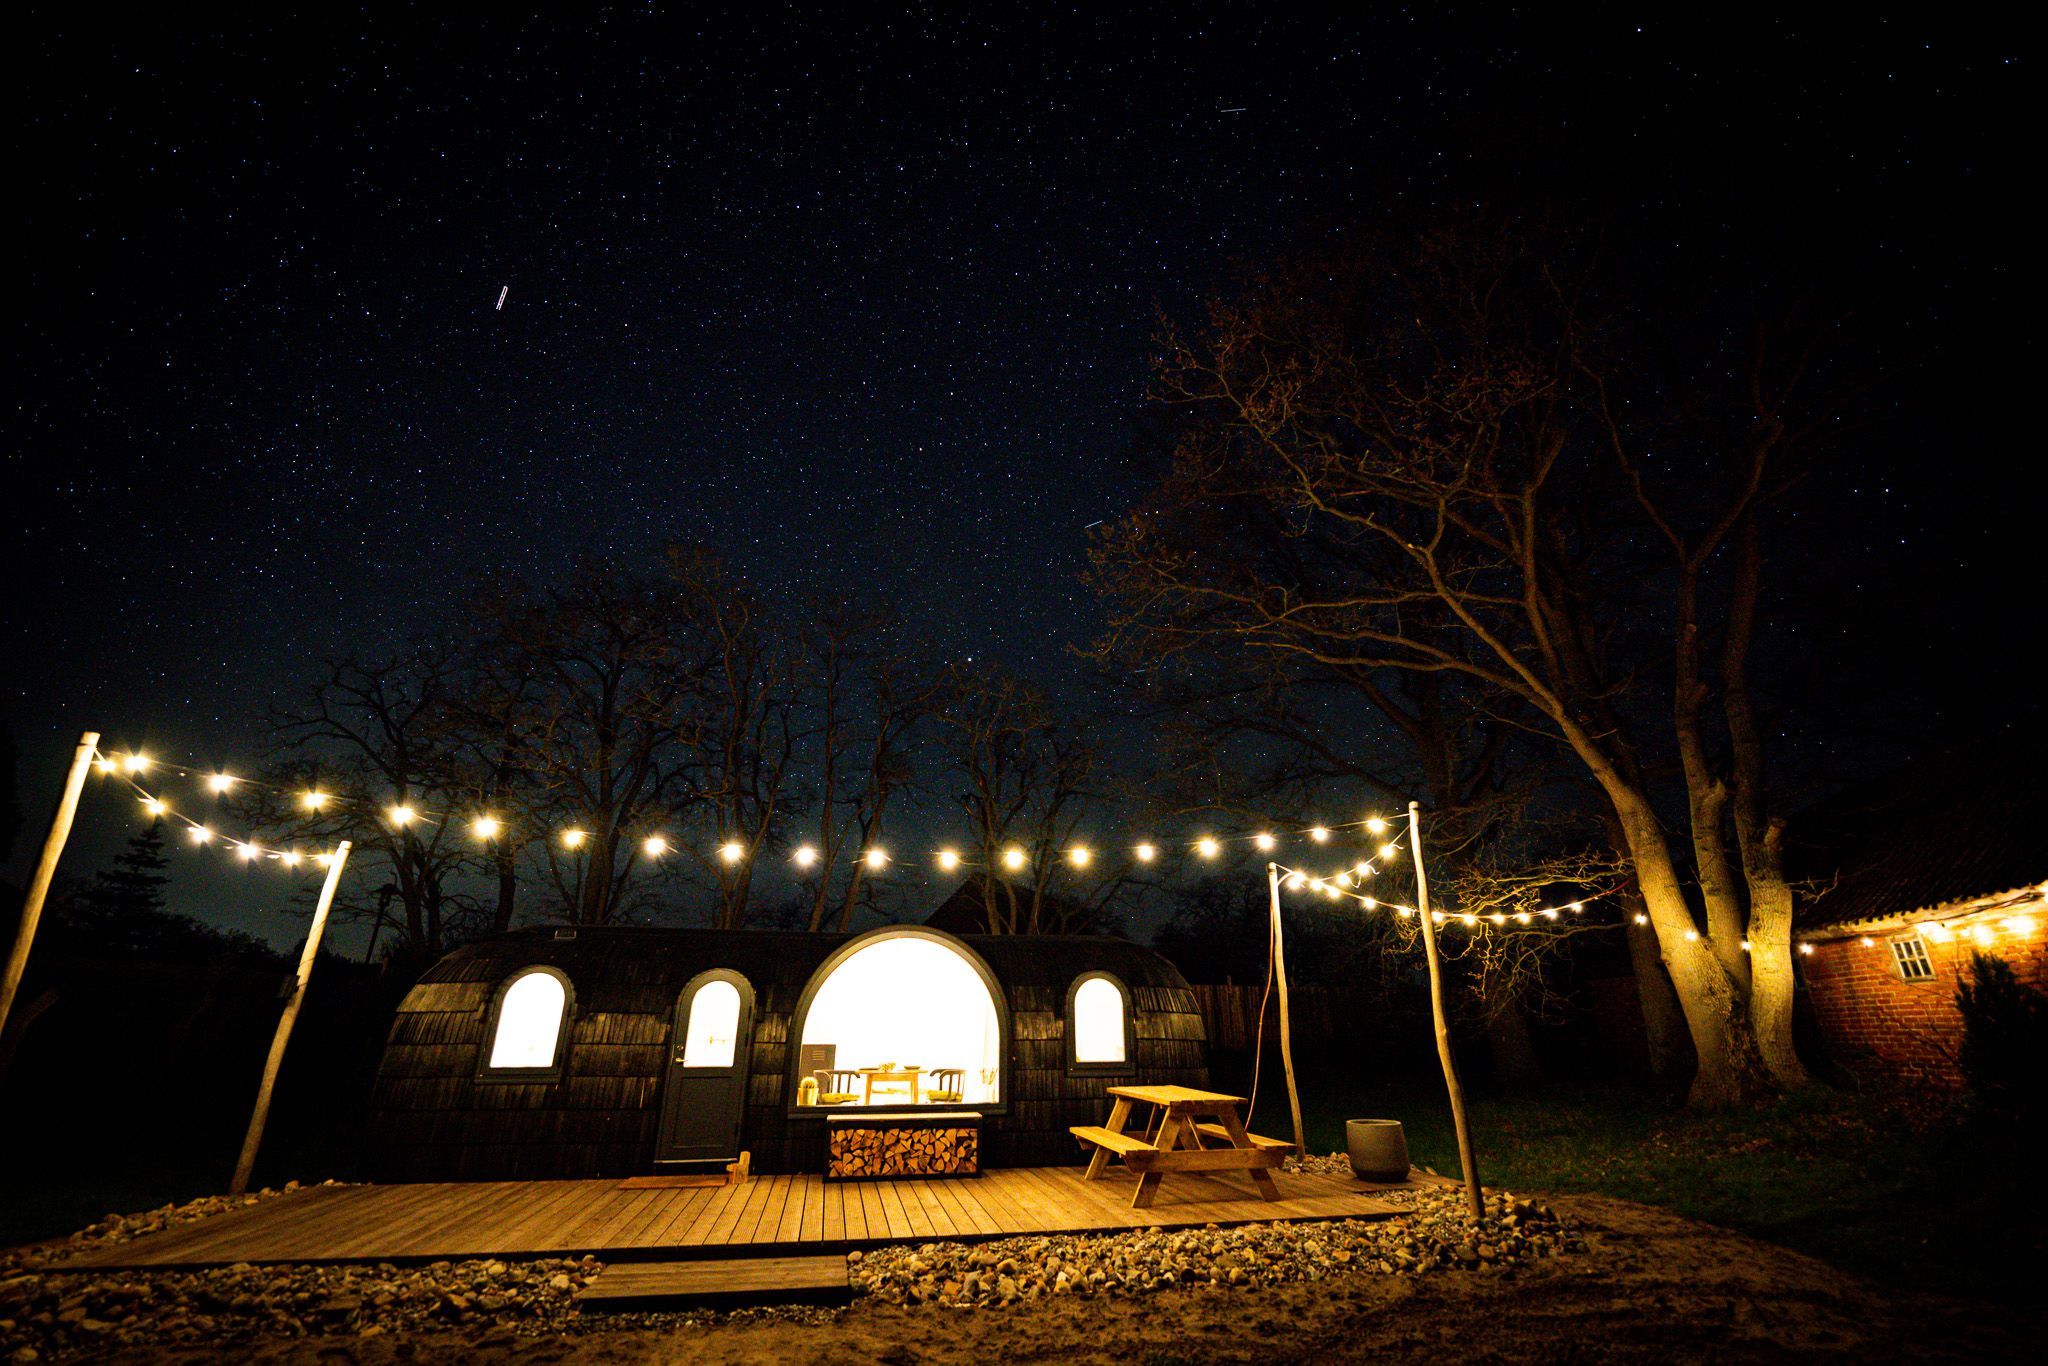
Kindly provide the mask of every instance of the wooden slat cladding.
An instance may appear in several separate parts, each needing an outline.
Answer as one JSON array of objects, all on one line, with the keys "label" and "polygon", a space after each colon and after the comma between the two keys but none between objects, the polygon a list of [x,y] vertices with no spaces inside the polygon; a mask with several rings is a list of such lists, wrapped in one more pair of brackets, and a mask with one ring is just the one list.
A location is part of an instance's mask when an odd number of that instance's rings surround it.
[{"label": "wooden slat cladding", "polygon": [[[695,974],[715,966],[741,972],[755,988],[755,1006],[742,1137],[757,1172],[823,1171],[826,1158],[825,1113],[792,1115],[795,1010],[816,970],[848,937],[795,932],[580,928],[567,940],[545,926],[468,945],[447,956],[410,992],[397,1013],[373,1091],[370,1136],[375,1172],[393,1179],[537,1179],[634,1175],[651,1169],[676,996]],[[1004,1103],[984,1111],[978,1163],[1066,1164],[1078,1160],[1067,1127],[1098,1122],[1108,1109],[1103,1087],[1120,1081],[1208,1085],[1201,998],[1169,964],[1144,948],[1111,937],[966,937],[960,942],[983,959],[1002,991],[1011,1033]],[[540,1083],[478,1078],[490,1001],[512,974],[535,965],[557,968],[574,984],[575,1011],[565,1028],[560,1079]],[[1128,1073],[1075,1076],[1067,1071],[1065,1004],[1073,980],[1088,971],[1111,971],[1131,993],[1134,1051]]]}]

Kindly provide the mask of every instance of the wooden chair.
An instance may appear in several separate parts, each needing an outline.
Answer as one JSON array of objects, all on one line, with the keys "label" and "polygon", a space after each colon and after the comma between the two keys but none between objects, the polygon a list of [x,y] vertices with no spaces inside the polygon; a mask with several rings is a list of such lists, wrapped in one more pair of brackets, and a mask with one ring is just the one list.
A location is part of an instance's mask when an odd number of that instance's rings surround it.
[{"label": "wooden chair", "polygon": [[955,1068],[939,1068],[929,1072],[929,1083],[924,1094],[928,1101],[940,1104],[957,1104],[962,1100],[964,1092],[964,1070]]},{"label": "wooden chair", "polygon": [[858,1071],[849,1069],[821,1069],[811,1074],[819,1081],[820,1091],[817,1102],[821,1105],[840,1105],[853,1103],[861,1099],[863,1094],[863,1077]]}]

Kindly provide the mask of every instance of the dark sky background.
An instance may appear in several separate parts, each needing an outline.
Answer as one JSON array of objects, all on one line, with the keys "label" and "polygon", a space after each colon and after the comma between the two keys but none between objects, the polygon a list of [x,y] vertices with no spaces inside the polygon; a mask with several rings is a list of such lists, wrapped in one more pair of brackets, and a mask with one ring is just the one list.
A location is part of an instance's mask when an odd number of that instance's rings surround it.
[{"label": "dark sky background", "polygon": [[[1126,509],[1143,482],[1132,460],[1155,308],[1187,316],[1203,294],[1335,219],[1400,224],[1448,203],[1598,202],[1624,231],[1668,237],[1673,268],[1732,232],[1872,264],[1872,302],[1936,340],[1915,402],[1821,499],[1807,529],[1815,591],[1838,595],[1837,629],[1798,642],[1808,662],[1853,670],[1892,734],[1938,737],[2030,698],[2009,664],[2038,629],[2030,512],[2010,490],[2037,458],[2017,405],[2037,383],[2024,313],[2033,286],[2018,186],[2032,171],[2029,53],[1982,21],[1606,19],[1563,30],[1538,13],[1415,12],[1336,20],[1228,6],[1105,15],[1078,6],[990,16],[617,11],[493,19],[371,9],[208,29],[187,18],[114,24],[78,6],[44,9],[16,32],[9,202],[17,233],[8,317],[7,490],[16,562],[7,583],[5,711],[26,820],[7,861],[20,878],[78,730],[200,761],[251,762],[265,714],[321,656],[441,624],[494,579],[555,576],[579,554],[634,559],[671,540],[708,540],[772,595],[832,587],[885,593],[947,654],[987,653],[1062,687],[1099,616],[1079,578],[1088,524]],[[180,866],[179,905],[290,938],[287,926]],[[128,804],[92,797],[66,872],[85,874],[130,827]]]}]

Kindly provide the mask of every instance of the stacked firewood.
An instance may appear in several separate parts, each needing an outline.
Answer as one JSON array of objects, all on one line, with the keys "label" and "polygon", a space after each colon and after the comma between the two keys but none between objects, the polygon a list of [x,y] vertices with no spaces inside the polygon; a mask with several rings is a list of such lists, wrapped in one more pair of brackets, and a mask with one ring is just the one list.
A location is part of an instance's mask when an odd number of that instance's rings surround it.
[{"label": "stacked firewood", "polygon": [[834,1126],[829,1137],[827,1174],[841,1178],[909,1176],[969,1175],[978,1171],[978,1129],[933,1127],[899,1128]]}]

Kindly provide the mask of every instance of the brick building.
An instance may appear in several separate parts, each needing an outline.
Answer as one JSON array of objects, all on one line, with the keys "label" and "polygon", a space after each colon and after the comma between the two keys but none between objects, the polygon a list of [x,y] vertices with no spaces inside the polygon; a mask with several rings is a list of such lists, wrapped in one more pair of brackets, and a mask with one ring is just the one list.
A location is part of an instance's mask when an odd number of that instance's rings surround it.
[{"label": "brick building", "polygon": [[1817,1029],[1830,1065],[1853,1079],[1878,1086],[1952,1088],[1962,1084],[1955,1060],[1962,1033],[1955,987],[1968,977],[1973,952],[2003,957],[2020,978],[2048,991],[2048,795],[2042,779],[2042,737],[2009,737],[1937,756],[1807,814],[1793,826],[1793,869],[1822,889],[1801,899],[1795,919],[1804,1007]]}]

